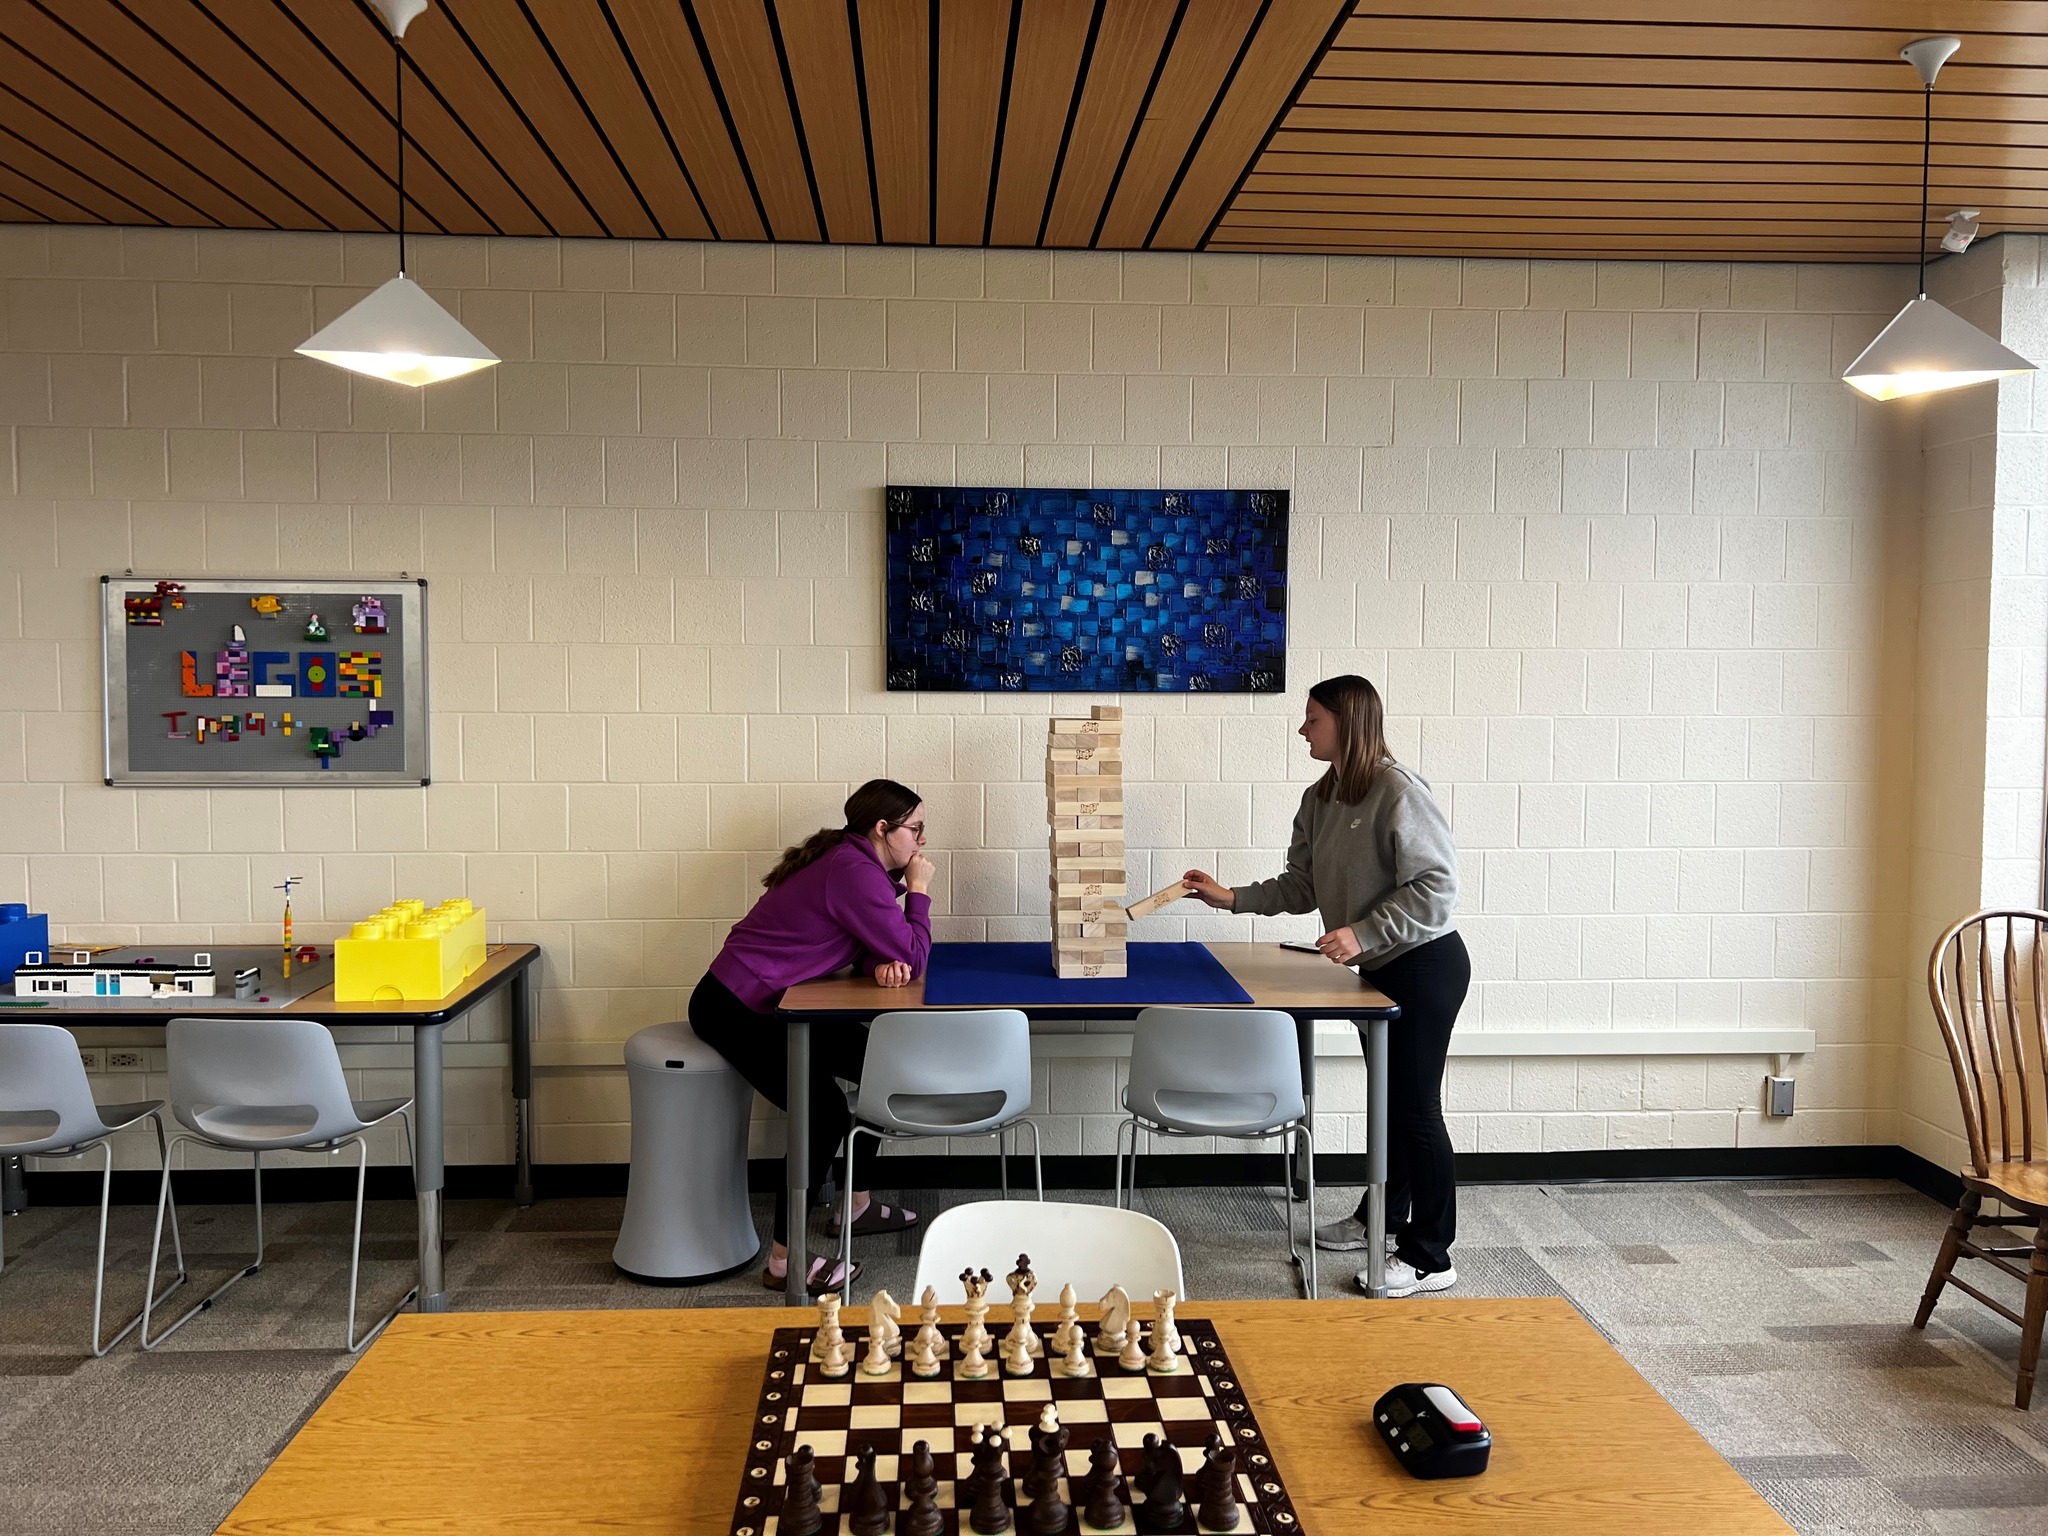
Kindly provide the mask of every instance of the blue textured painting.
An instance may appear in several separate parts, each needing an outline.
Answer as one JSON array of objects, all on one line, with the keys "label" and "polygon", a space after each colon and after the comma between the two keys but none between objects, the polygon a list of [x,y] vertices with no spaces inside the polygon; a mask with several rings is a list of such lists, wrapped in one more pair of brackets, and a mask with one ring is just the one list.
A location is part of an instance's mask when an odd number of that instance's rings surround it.
[{"label": "blue textured painting", "polygon": [[974,489],[894,486],[887,490],[887,687],[891,690],[1133,692],[1274,692],[1285,691],[1287,491]]}]

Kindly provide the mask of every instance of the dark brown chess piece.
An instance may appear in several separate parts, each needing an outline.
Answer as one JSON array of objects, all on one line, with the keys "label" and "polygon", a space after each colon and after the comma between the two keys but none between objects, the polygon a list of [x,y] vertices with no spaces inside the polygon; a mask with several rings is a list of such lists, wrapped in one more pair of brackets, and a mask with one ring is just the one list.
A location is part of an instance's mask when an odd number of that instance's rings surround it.
[{"label": "dark brown chess piece", "polygon": [[854,1536],[888,1536],[894,1502],[876,1474],[876,1454],[873,1446],[864,1444],[856,1449],[857,1473],[855,1481],[847,1490],[843,1507],[847,1516],[847,1530]]},{"label": "dark brown chess piece", "polygon": [[903,1479],[903,1490],[908,1502],[897,1523],[898,1536],[940,1536],[944,1522],[937,1503],[936,1464],[928,1442],[918,1439],[906,1461]]},{"label": "dark brown chess piece", "polygon": [[1194,1489],[1199,1525],[1205,1530],[1215,1532],[1236,1530],[1242,1516],[1236,1489],[1236,1450],[1213,1432],[1204,1453],[1203,1467],[1196,1475]]},{"label": "dark brown chess piece", "polygon": [[1026,1488],[1031,1498],[1031,1526],[1034,1536],[1057,1536],[1071,1524],[1071,1508],[1060,1494],[1060,1483],[1065,1470],[1065,1455],[1070,1432],[1062,1425],[1048,1431],[1035,1428],[1031,1431],[1032,1461],[1027,1475]]},{"label": "dark brown chess piece", "polygon": [[820,1498],[821,1489],[814,1472],[814,1454],[810,1445],[800,1445],[788,1458],[786,1464],[786,1486],[777,1529],[789,1536],[812,1536],[822,1525]]},{"label": "dark brown chess piece", "polygon": [[1182,1462],[1177,1448],[1149,1433],[1145,1436],[1139,1475],[1139,1486],[1145,1497],[1142,1513],[1145,1526],[1154,1532],[1178,1531],[1187,1521]]},{"label": "dark brown chess piece", "polygon": [[971,1529],[980,1536],[996,1536],[1011,1529],[1012,1519],[1005,1495],[1008,1478],[1008,1453],[1002,1430],[988,1425],[986,1432],[976,1431],[971,1450],[973,1470],[968,1482],[969,1522]]},{"label": "dark brown chess piece", "polygon": [[1118,1452],[1110,1438],[1099,1438],[1093,1442],[1090,1452],[1090,1469],[1079,1492],[1084,1522],[1098,1530],[1113,1530],[1124,1524],[1126,1509],[1120,1494],[1121,1478]]}]

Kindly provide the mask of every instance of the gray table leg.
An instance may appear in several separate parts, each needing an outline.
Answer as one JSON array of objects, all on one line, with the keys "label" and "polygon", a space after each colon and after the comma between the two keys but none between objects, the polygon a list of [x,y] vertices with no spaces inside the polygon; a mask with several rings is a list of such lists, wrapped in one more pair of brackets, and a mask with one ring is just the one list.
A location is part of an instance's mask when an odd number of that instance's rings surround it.
[{"label": "gray table leg", "polygon": [[1366,1020],[1364,1028],[1365,1055],[1368,1078],[1368,1137],[1367,1158],[1368,1210],[1367,1291],[1372,1297],[1386,1296],[1386,1260],[1384,1240],[1386,1229],[1386,1186],[1388,1174],[1387,1102],[1388,1098],[1388,1020],[1382,1017]]},{"label": "gray table leg", "polygon": [[447,1307],[443,1262],[442,1199],[445,1186],[443,1088],[443,1025],[422,1025],[414,1027],[414,1093],[416,1122],[415,1171],[418,1211],[419,1312],[440,1313]]},{"label": "gray table leg", "polygon": [[785,1287],[785,1304],[797,1308],[810,1304],[805,1283],[809,1265],[807,1240],[808,1202],[807,1173],[809,1150],[809,1073],[811,1030],[809,1019],[790,1016],[785,1024],[787,1041],[785,1187],[787,1210],[787,1277]]},{"label": "gray table leg", "polygon": [[[1309,1127],[1312,1144],[1315,1136],[1314,1113],[1316,1079],[1315,1074],[1315,1047],[1316,1021],[1312,1018],[1296,1017],[1298,1046],[1305,1105],[1305,1122]],[[1309,1202],[1311,1183],[1305,1170],[1297,1169],[1289,1196],[1296,1202]],[[1314,1226],[1314,1214],[1311,1210],[1310,1225]]]},{"label": "gray table leg", "polygon": [[0,1214],[15,1215],[22,1213],[27,1207],[23,1158],[17,1156],[0,1157]]},{"label": "gray table leg", "polygon": [[533,1022],[532,994],[534,966],[528,966],[513,978],[511,996],[512,1080],[515,1146],[515,1204],[523,1207],[534,1204],[532,1176]]}]

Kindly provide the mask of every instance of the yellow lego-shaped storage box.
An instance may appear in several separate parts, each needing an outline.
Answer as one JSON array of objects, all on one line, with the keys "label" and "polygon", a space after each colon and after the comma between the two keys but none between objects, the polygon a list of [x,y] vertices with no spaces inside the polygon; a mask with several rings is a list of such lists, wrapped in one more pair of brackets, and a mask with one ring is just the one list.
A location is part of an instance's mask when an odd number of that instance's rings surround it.
[{"label": "yellow lego-shaped storage box", "polygon": [[401,900],[353,926],[350,936],[335,942],[335,996],[342,1002],[386,1001],[423,1002],[444,999],[485,962],[485,911],[464,898],[453,898],[430,910],[418,899]]}]

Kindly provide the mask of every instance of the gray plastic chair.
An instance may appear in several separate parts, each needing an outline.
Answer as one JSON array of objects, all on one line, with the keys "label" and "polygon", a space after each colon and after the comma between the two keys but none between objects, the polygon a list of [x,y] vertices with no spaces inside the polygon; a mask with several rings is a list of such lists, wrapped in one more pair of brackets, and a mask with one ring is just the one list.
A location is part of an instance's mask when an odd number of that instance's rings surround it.
[{"label": "gray plastic chair", "polygon": [[850,1274],[855,1147],[861,1133],[881,1140],[990,1135],[996,1138],[1003,1195],[1009,1196],[1007,1131],[1021,1124],[1032,1132],[1034,1173],[1038,1199],[1044,1198],[1039,1129],[1028,1117],[1032,1094],[1029,1020],[1023,1012],[1011,1009],[889,1012],[872,1020],[858,1089],[848,1095],[853,1121],[845,1140],[846,1170],[841,1215],[841,1262]]},{"label": "gray plastic chair", "polygon": [[[109,1137],[146,1119],[154,1125],[161,1155],[168,1163],[160,1100],[104,1105],[94,1103],[79,1047],[71,1032],[55,1025],[0,1022],[0,1155],[60,1159],[80,1158],[97,1150],[103,1165],[93,1313],[92,1354],[102,1357],[144,1322],[149,1302],[110,1339],[101,1340],[113,1153]],[[152,1302],[162,1302],[187,1279],[174,1208],[170,1214],[178,1274]],[[154,1287],[156,1272],[154,1250],[145,1293]],[[0,1272],[5,1268],[4,1240],[0,1240]]]},{"label": "gray plastic chair", "polygon": [[1130,1190],[1135,1193],[1140,1130],[1149,1136],[1257,1139],[1278,1134],[1282,1141],[1284,1190],[1291,1190],[1297,1138],[1306,1174],[1309,1230],[1306,1257],[1296,1243],[1292,1200],[1288,1200],[1288,1249],[1310,1299],[1318,1295],[1313,1227],[1315,1204],[1313,1143],[1306,1117],[1297,1028],[1288,1014],[1272,1010],[1153,1007],[1142,1010],[1136,1019],[1124,1103],[1131,1116],[1117,1129],[1117,1204],[1124,1205],[1123,1137],[1130,1130]]},{"label": "gray plastic chair", "polygon": [[[346,1347],[352,1353],[366,1345],[417,1292],[417,1285],[359,1338],[354,1331],[368,1152],[362,1133],[396,1116],[403,1124],[409,1165],[415,1161],[409,1097],[359,1102],[351,1100],[332,1034],[318,1022],[297,1019],[181,1018],[169,1021],[166,1035],[172,1113],[186,1130],[170,1135],[169,1145],[187,1142],[251,1154],[255,1184],[256,1252],[253,1263],[235,1273],[156,1337],[149,1334],[150,1305],[145,1307],[140,1343],[152,1350],[239,1281],[261,1270],[264,1252],[260,1156],[267,1150],[322,1150],[334,1156],[353,1144],[358,1150],[358,1178],[351,1257]],[[171,1168],[167,1148],[158,1206],[158,1239],[171,1190]]]}]

